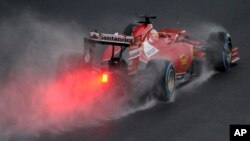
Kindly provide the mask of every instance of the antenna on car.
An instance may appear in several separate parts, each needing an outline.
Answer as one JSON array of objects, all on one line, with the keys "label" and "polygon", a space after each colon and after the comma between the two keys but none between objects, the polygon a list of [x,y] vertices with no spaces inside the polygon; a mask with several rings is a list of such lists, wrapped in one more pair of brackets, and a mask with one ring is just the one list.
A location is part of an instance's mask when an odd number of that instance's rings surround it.
[{"label": "antenna on car", "polygon": [[139,18],[143,18],[146,20],[142,21],[140,21],[137,23],[149,24],[153,23],[151,21],[151,19],[156,19],[156,16],[151,16],[153,15],[149,16],[145,15],[140,15]]}]

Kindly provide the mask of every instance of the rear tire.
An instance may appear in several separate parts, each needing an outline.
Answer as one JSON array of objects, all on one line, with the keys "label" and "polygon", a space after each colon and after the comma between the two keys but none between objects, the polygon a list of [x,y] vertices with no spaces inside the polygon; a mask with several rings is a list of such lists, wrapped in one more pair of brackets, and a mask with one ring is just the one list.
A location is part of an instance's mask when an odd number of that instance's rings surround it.
[{"label": "rear tire", "polygon": [[211,33],[207,41],[208,42],[208,46],[206,50],[207,58],[208,65],[218,71],[223,72],[229,69],[231,65],[232,57],[232,47],[231,38],[229,34],[224,32],[217,32],[215,33]]},{"label": "rear tire", "polygon": [[150,71],[150,74],[155,75],[155,83],[156,81],[154,88],[155,93],[154,94],[157,99],[161,101],[173,101],[175,97],[175,72],[174,67],[170,61],[160,60],[152,60],[148,62],[147,66],[147,70]]}]

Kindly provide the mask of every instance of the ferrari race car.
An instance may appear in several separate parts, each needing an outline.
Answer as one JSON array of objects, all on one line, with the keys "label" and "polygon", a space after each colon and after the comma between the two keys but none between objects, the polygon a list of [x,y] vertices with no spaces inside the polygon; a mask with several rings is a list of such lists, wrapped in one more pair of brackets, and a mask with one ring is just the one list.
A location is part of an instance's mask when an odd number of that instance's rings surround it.
[{"label": "ferrari race car", "polygon": [[171,100],[174,96],[176,84],[179,80],[189,79],[200,74],[202,66],[203,64],[218,71],[224,72],[228,70],[232,64],[239,62],[238,48],[233,46],[230,35],[227,33],[218,31],[218,32],[210,34],[206,42],[204,42],[190,38],[185,30],[175,29],[165,29],[155,30],[151,21],[157,17],[153,16],[142,16],[143,20],[134,25],[129,25],[120,35],[119,33],[111,34],[100,33],[96,31],[89,33],[89,37],[84,39],[84,64],[102,73],[102,81],[105,83],[109,82],[111,77],[119,77],[118,73],[126,74],[127,77],[131,76],[134,77],[141,73],[148,72],[147,75],[154,75],[156,76],[154,85],[161,89],[161,93],[157,93],[156,97],[162,100]]}]

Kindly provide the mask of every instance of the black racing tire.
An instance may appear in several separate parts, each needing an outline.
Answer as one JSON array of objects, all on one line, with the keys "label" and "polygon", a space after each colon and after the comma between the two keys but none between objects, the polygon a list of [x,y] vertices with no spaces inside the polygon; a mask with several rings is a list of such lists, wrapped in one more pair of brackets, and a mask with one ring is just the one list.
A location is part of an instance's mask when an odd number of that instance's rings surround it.
[{"label": "black racing tire", "polygon": [[232,59],[232,45],[231,38],[229,34],[224,32],[217,32],[215,33],[211,33],[207,41],[206,56],[208,57],[206,57],[208,65],[217,71],[224,72],[228,70],[230,68]]},{"label": "black racing tire", "polygon": [[173,101],[175,97],[175,70],[173,65],[170,61],[162,60],[150,60],[147,65],[147,71],[150,71],[150,74],[155,76],[155,86],[153,87],[154,89],[153,91],[155,92],[154,95],[158,100],[163,101]]}]

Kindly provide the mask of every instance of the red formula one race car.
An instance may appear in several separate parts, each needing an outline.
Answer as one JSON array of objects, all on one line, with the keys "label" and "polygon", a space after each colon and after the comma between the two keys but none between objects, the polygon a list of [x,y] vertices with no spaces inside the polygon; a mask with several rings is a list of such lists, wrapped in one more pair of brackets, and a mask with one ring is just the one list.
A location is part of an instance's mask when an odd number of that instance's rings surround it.
[{"label": "red formula one race car", "polygon": [[107,34],[95,32],[90,32],[89,37],[84,39],[85,44],[84,47],[84,64],[89,64],[92,68],[101,72],[105,72],[102,79],[105,83],[109,81],[110,76],[115,76],[116,73],[128,74],[125,76],[134,76],[144,72],[151,72],[147,74],[157,76],[154,83],[161,89],[161,93],[156,94],[159,99],[169,100],[174,97],[176,81],[191,78],[200,73],[202,64],[205,64],[219,71],[225,71],[229,69],[231,65],[235,63],[240,59],[238,55],[238,48],[232,46],[231,38],[228,33],[221,32],[211,33],[208,38],[207,42],[203,42],[189,38],[188,34],[185,30],[175,29],[165,29],[155,30],[150,20],[157,18],[154,16],[143,16],[143,21],[138,22],[138,24],[128,26],[123,33]]}]

